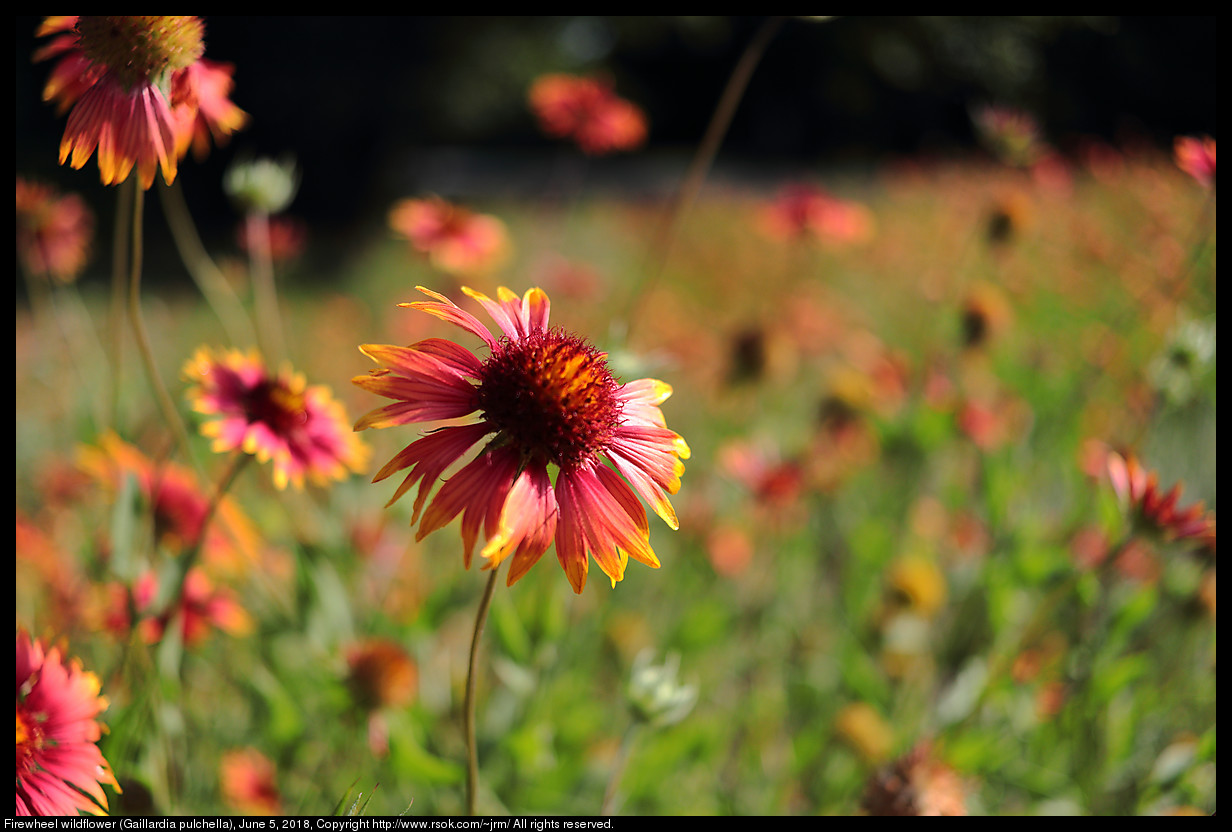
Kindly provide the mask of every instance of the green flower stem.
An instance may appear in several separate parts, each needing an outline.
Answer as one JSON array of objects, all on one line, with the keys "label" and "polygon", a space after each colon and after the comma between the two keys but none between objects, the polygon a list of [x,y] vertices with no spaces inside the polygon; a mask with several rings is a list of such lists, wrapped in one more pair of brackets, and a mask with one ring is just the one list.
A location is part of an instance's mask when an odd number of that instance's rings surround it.
[{"label": "green flower stem", "polygon": [[200,469],[192,452],[186,426],[159,375],[142,315],[140,293],[142,266],[142,234],[144,203],[144,191],[136,187],[134,194],[132,220],[132,242],[130,254],[130,278],[128,302],[129,316],[138,348],[150,383],[154,390],[157,402],[166,423],[173,432],[184,455],[200,473]]},{"label": "green flower stem", "polygon": [[475,708],[478,647],[494,593],[500,567],[491,570],[476,616],[469,657],[464,707],[464,729],[467,752],[466,806],[467,814],[473,816],[477,814],[478,759],[475,726]]},{"label": "green flower stem", "polygon": [[245,345],[255,342],[255,332],[241,301],[202,243],[186,204],[178,178],[172,185],[163,187],[160,192],[160,201],[170,230],[180,256],[199,289],[219,318],[233,345]]},{"label": "green flower stem", "polygon": [[248,244],[259,340],[262,351],[270,366],[276,366],[285,358],[284,343],[272,260],[269,227],[269,215],[259,211],[252,211],[246,216]]},{"label": "green flower stem", "polygon": [[133,216],[131,204],[136,187],[135,179],[131,177],[119,185],[117,192],[116,220],[114,229],[112,261],[112,282],[109,315],[109,341],[110,380],[108,406],[109,424],[114,427],[118,422],[125,316],[126,277],[128,270],[128,246],[130,239],[129,224]]}]

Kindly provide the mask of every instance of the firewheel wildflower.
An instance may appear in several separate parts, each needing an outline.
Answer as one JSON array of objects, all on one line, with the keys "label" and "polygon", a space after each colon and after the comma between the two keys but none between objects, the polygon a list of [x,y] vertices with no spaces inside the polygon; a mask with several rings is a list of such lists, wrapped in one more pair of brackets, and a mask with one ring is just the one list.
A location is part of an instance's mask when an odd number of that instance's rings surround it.
[{"label": "firewheel wildflower", "polygon": [[204,23],[197,16],[64,16],[46,18],[38,33],[53,39],[35,55],[35,60],[56,59],[42,97],[70,113],[60,147],[60,161],[80,170],[97,150],[101,181],[109,185],[125,181],[135,166],[142,188],[150,189],[158,170],[168,184],[176,178],[178,160],[192,144],[198,155],[204,152],[210,134],[219,142],[241,127],[248,117],[229,100],[231,68],[204,59]]},{"label": "firewheel wildflower", "polygon": [[16,815],[76,815],[81,811],[97,815],[107,814],[108,802],[102,784],[121,791],[110,768],[96,744],[105,729],[95,718],[108,707],[107,699],[99,695],[101,683],[95,674],[84,671],[77,660],[65,664],[59,648],[48,648],[19,629],[16,638]]},{"label": "firewheel wildflower", "polygon": [[640,108],[615,94],[610,84],[598,79],[555,74],[539,77],[533,84],[528,94],[529,102],[543,132],[554,138],[572,138],[587,155],[602,155],[618,151],[634,150],[645,142],[647,131],[645,115]]},{"label": "firewheel wildflower", "polygon": [[51,187],[17,178],[16,183],[16,253],[28,273],[52,278],[61,283],[70,283],[78,277],[87,263],[93,231],[93,214],[77,194],[58,195]]},{"label": "firewheel wildflower", "polygon": [[1115,452],[1109,452],[1107,459],[1107,475],[1120,500],[1128,507],[1136,527],[1145,532],[1157,534],[1168,540],[1194,540],[1199,546],[1214,554],[1216,541],[1216,523],[1214,513],[1206,511],[1204,503],[1200,501],[1185,508],[1178,507],[1182,486],[1178,482],[1168,493],[1163,493],[1158,484],[1158,474],[1147,471],[1132,454],[1123,456]]},{"label": "firewheel wildflower", "polygon": [[415,250],[426,256],[435,268],[450,275],[472,275],[490,272],[501,265],[509,255],[510,246],[506,225],[496,217],[477,213],[434,196],[421,199],[404,199],[395,204],[389,215],[389,226],[399,235],[407,239]]},{"label": "firewheel wildflower", "polygon": [[[453,342],[433,337],[405,347],[365,344],[360,350],[383,367],[353,381],[362,388],[396,401],[362,416],[355,430],[467,417],[478,412],[478,421],[441,427],[404,448],[379,471],[374,482],[410,467],[391,504],[419,483],[412,522],[420,540],[461,513],[465,563],[468,568],[481,530],[485,568],[495,568],[512,554],[508,585],[523,577],[552,543],[574,592],[583,592],[590,555],[613,584],[622,579],[629,556],[656,569],[660,564],[649,542],[649,525],[639,495],[674,529],[679,525],[667,495],[677,492],[690,448],[679,435],[667,428],[659,405],[671,395],[671,386],[650,378],[619,384],[609,369],[605,355],[583,339],[560,328],[548,328],[549,298],[540,288],[530,289],[521,298],[502,286],[495,300],[466,287],[462,291],[482,305],[504,333],[499,340],[476,318],[441,294],[417,287],[432,300],[403,304],[454,324],[481,339],[490,351],[485,361]],[[425,512],[423,508],[437,479],[483,440],[481,452],[444,483]]]},{"label": "firewheel wildflower", "polygon": [[273,461],[273,480],[280,490],[290,483],[301,489],[306,478],[318,485],[345,478],[347,471],[359,471],[367,461],[368,449],[346,428],[347,418],[342,406],[324,385],[307,385],[304,377],[286,368],[274,375],[255,352],[225,351],[218,355],[203,346],[184,367],[184,377],[195,384],[189,395],[196,412],[216,417],[202,424],[200,433],[213,439],[212,449],[219,454],[240,448],[263,463]]}]

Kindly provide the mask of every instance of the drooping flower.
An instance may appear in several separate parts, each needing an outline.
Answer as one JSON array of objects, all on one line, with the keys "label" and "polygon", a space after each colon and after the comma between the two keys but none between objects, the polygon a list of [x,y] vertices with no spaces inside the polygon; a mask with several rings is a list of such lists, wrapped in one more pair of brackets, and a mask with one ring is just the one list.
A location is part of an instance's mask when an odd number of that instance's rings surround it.
[{"label": "drooping flower", "polygon": [[509,254],[510,244],[505,224],[494,216],[477,213],[434,196],[421,199],[405,199],[395,204],[389,215],[389,225],[395,232],[409,241],[415,250],[427,256],[434,267],[448,274],[461,276],[487,273],[500,266]]},{"label": "drooping flower", "polygon": [[[200,486],[191,470],[172,462],[156,462],[112,433],[105,433],[96,445],[79,448],[77,458],[80,469],[109,491],[119,492],[126,478],[131,477],[153,516],[155,534],[160,544],[178,554],[197,544],[210,507],[211,497]],[[259,559],[261,543],[256,528],[238,505],[230,498],[224,498],[216,508],[201,545],[203,562],[215,570],[231,573],[241,572]]]},{"label": "drooping flower", "polygon": [[1174,155],[1177,165],[1204,187],[1211,188],[1216,184],[1216,141],[1209,136],[1195,137],[1176,137],[1174,144]]},{"label": "drooping flower", "polygon": [[307,385],[304,376],[286,367],[276,375],[269,371],[256,351],[225,350],[219,355],[202,346],[183,368],[184,377],[195,385],[188,393],[196,412],[216,417],[201,424],[201,434],[213,439],[212,449],[221,454],[238,448],[257,457],[261,463],[273,461],[273,482],[281,490],[289,483],[301,489],[306,478],[318,486],[346,478],[347,471],[359,472],[367,461],[368,448],[346,428],[347,418],[342,406],[324,385]]},{"label": "drooping flower", "polygon": [[208,133],[218,142],[243,125],[247,116],[227,99],[231,87],[229,67],[204,60],[204,23],[197,16],[64,16],[46,18],[37,34],[54,38],[35,54],[35,60],[57,60],[43,92],[44,100],[55,101],[60,112],[70,111],[60,149],[60,161],[80,170],[97,149],[101,181],[109,185],[125,181],[135,166],[142,188],[150,188],[159,170],[167,183],[174,181],[179,160],[192,144],[199,155],[204,152]]},{"label": "drooping flower", "polygon": [[17,178],[16,183],[16,248],[18,256],[29,274],[53,278],[61,283],[70,283],[78,277],[87,263],[93,232],[93,215],[80,197],[75,194],[58,195],[50,186]]},{"label": "drooping flower", "polygon": [[276,781],[274,764],[264,755],[251,747],[224,753],[219,768],[220,786],[224,802],[235,811],[250,815],[277,815],[282,813],[281,797]]},{"label": "drooping flower", "polygon": [[539,77],[532,85],[528,95],[529,103],[544,133],[554,138],[572,138],[585,154],[599,155],[636,149],[645,142],[647,131],[645,115],[640,108],[615,94],[610,83],[599,79],[556,74]]},{"label": "drooping flower", "polygon": [[[490,350],[484,361],[463,347],[441,338],[429,338],[408,346],[364,345],[360,350],[383,367],[353,380],[361,388],[396,401],[362,416],[355,430],[467,417],[479,412],[479,421],[442,427],[407,446],[377,473],[374,482],[410,467],[390,504],[419,483],[413,518],[419,540],[461,514],[465,564],[468,568],[481,530],[485,541],[480,553],[492,569],[512,554],[508,585],[520,580],[554,541],[559,561],[576,593],[583,590],[591,555],[613,584],[622,579],[629,556],[656,569],[660,564],[649,542],[649,526],[639,495],[674,529],[679,525],[667,495],[676,493],[690,449],[680,436],[667,428],[659,405],[671,395],[671,387],[655,379],[639,379],[622,385],[613,378],[604,354],[583,339],[560,328],[548,328],[549,299],[541,289],[529,289],[522,298],[502,286],[495,300],[468,288],[462,290],[484,307],[505,334],[499,340],[476,318],[439,293],[417,287],[432,300],[405,304],[458,326],[481,339]],[[437,479],[491,435],[477,455],[443,484],[425,512],[423,507]]]},{"label": "drooping flower", "polygon": [[1145,469],[1133,454],[1123,455],[1110,451],[1107,458],[1107,475],[1120,500],[1129,509],[1136,525],[1147,533],[1157,534],[1168,540],[1191,540],[1212,553],[1215,549],[1216,535],[1216,520],[1213,512],[1206,512],[1204,503],[1200,501],[1185,508],[1178,507],[1182,486],[1179,482],[1165,494],[1159,487],[1157,473]]},{"label": "drooping flower", "polygon": [[100,694],[100,682],[95,674],[84,671],[76,659],[66,665],[58,647],[47,648],[20,629],[16,638],[16,811],[17,816],[48,815],[107,814],[108,800],[102,786],[106,783],[117,791],[121,790],[108,764],[96,745],[104,729],[96,719],[109,705]]}]

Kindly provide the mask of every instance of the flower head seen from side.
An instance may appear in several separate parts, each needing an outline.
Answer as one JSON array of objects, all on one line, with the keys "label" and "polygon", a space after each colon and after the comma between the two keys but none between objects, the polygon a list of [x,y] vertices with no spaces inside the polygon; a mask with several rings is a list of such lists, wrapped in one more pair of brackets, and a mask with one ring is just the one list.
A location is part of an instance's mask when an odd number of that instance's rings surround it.
[{"label": "flower head seen from side", "polygon": [[35,54],[35,60],[56,60],[42,97],[69,114],[59,153],[60,161],[80,170],[97,151],[101,182],[108,185],[124,182],[135,168],[142,188],[150,189],[158,172],[168,184],[176,178],[178,161],[191,145],[200,156],[208,146],[209,134],[218,142],[243,126],[248,117],[229,100],[231,67],[204,60],[204,22],[197,16],[62,16],[46,18],[37,33],[53,39]]},{"label": "flower head seen from side", "polygon": [[219,454],[238,449],[255,456],[261,463],[272,462],[274,484],[282,490],[290,483],[302,489],[305,479],[322,486],[363,469],[369,450],[347,427],[347,418],[342,406],[324,385],[307,385],[304,377],[286,368],[276,374],[269,371],[257,353],[228,350],[218,354],[202,346],[183,368],[184,377],[195,385],[188,393],[196,412],[212,417],[201,425],[201,433],[213,440],[212,449]]},{"label": "flower head seen from side", "polygon": [[477,213],[434,196],[421,199],[404,199],[395,204],[389,215],[389,226],[399,235],[407,239],[415,250],[426,256],[434,267],[449,275],[476,275],[493,271],[506,260],[511,248],[505,224],[497,217]]},{"label": "flower head seen from side", "polygon": [[1216,184],[1216,141],[1209,136],[1197,137],[1184,136],[1176,139],[1174,143],[1174,158],[1179,168],[1194,178],[1198,183],[1207,188],[1214,188]]},{"label": "flower head seen from side", "polygon": [[[360,418],[355,430],[479,416],[478,421],[441,427],[405,447],[376,474],[375,482],[409,468],[390,505],[418,483],[412,521],[419,540],[461,515],[465,565],[469,567],[481,531],[484,539],[480,554],[490,569],[512,556],[507,584],[518,581],[554,542],[558,559],[575,593],[583,592],[591,556],[613,584],[622,579],[629,556],[656,569],[660,564],[649,542],[649,525],[639,495],[674,529],[679,525],[667,495],[677,492],[690,448],[679,435],[667,428],[660,406],[672,389],[661,381],[646,378],[620,385],[609,370],[605,355],[583,339],[560,328],[548,328],[549,299],[541,289],[530,289],[521,297],[501,286],[496,300],[468,288],[462,290],[486,309],[504,335],[498,339],[476,318],[439,293],[418,287],[430,300],[403,304],[454,324],[481,339],[490,351],[485,361],[451,341],[431,337],[408,346],[364,345],[360,350],[383,367],[353,380],[362,388],[395,401]],[[471,458],[443,484],[429,505],[427,496],[446,469]]]},{"label": "flower head seen from side", "polygon": [[1207,512],[1202,501],[1183,508],[1178,505],[1183,486],[1178,483],[1165,493],[1159,486],[1157,473],[1145,469],[1134,455],[1108,452],[1107,471],[1108,477],[1121,502],[1128,507],[1136,527],[1142,531],[1161,536],[1167,540],[1192,540],[1213,555],[1216,545],[1216,520],[1213,512]]},{"label": "flower head seen from side", "polygon": [[647,134],[646,117],[640,108],[615,94],[610,84],[598,79],[558,74],[550,74],[538,78],[532,85],[528,95],[529,103],[544,133],[554,138],[572,138],[587,155],[605,155],[613,152],[634,150],[645,142]]},{"label": "flower head seen from side", "polygon": [[65,662],[58,647],[48,648],[19,629],[16,640],[16,815],[76,815],[81,811],[97,815],[106,814],[108,803],[103,784],[120,791],[115,777],[96,744],[105,729],[95,718],[109,706],[106,698],[100,696],[100,682],[95,674],[84,671],[78,661]]},{"label": "flower head seen from side", "polygon": [[16,246],[18,257],[29,274],[49,277],[63,284],[70,283],[78,277],[87,263],[93,234],[94,218],[82,198],[75,194],[59,195],[49,186],[17,178],[16,183]]}]

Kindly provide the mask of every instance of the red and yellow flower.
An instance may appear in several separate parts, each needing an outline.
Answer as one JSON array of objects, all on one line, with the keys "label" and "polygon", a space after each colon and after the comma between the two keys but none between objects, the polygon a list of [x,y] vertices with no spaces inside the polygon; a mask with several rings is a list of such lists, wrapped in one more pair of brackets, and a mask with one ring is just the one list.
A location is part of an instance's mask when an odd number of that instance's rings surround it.
[{"label": "red and yellow flower", "polygon": [[537,78],[528,94],[529,102],[543,132],[553,138],[572,138],[584,153],[594,155],[637,149],[645,142],[647,134],[646,117],[640,108],[615,94],[610,83],[597,79],[558,74],[550,74]]},{"label": "red and yellow flower", "polygon": [[106,814],[109,805],[103,784],[120,791],[117,781],[97,745],[105,728],[95,719],[109,706],[106,698],[101,696],[98,676],[83,670],[77,659],[66,664],[58,647],[48,648],[19,629],[16,638],[16,815],[78,815],[80,811],[98,815]]},{"label": "red and yellow flower", "polygon": [[87,263],[94,225],[93,214],[77,194],[58,195],[51,187],[17,178],[16,183],[16,248],[19,259],[29,274],[50,277],[61,283],[70,283],[78,277]]},{"label": "red and yellow flower", "polygon": [[421,199],[405,199],[395,204],[389,215],[390,228],[409,241],[414,249],[426,256],[435,268],[452,275],[472,275],[490,272],[501,265],[507,258],[510,251],[510,242],[505,224],[497,217],[477,213],[434,196]]},{"label": "red and yellow flower", "polygon": [[359,472],[367,462],[368,448],[348,430],[345,410],[325,385],[307,385],[304,376],[285,368],[277,374],[271,373],[257,353],[226,350],[218,354],[203,346],[184,367],[184,377],[194,384],[188,395],[196,412],[214,417],[201,425],[201,433],[213,440],[212,449],[219,454],[238,449],[253,455],[262,463],[272,462],[274,484],[282,490],[290,483],[301,489],[306,479],[320,486],[346,477],[349,471]]},{"label": "red and yellow flower", "polygon": [[35,60],[57,60],[43,92],[44,100],[56,102],[59,112],[70,112],[60,147],[60,161],[80,170],[96,151],[102,183],[115,185],[127,179],[135,166],[142,188],[149,189],[159,171],[168,184],[176,178],[178,161],[191,145],[200,156],[206,150],[208,134],[219,142],[244,125],[248,116],[229,100],[231,67],[204,60],[204,22],[197,16],[63,16],[46,18],[37,33],[53,39],[35,55]]},{"label": "red and yellow flower", "polygon": [[[355,430],[479,416],[478,421],[444,426],[407,446],[379,471],[374,482],[410,467],[390,504],[418,483],[413,519],[419,540],[461,514],[464,561],[468,568],[481,532],[484,540],[480,553],[490,569],[512,556],[508,585],[523,577],[552,543],[573,590],[582,592],[591,556],[614,585],[623,578],[629,556],[656,569],[660,564],[649,542],[649,525],[639,495],[674,529],[679,523],[667,495],[677,492],[690,448],[679,435],[668,429],[659,405],[671,395],[671,387],[650,378],[620,384],[612,375],[604,354],[580,337],[548,325],[549,299],[541,289],[530,289],[521,297],[501,286],[496,300],[466,287],[462,290],[486,309],[504,335],[498,340],[479,320],[441,294],[418,287],[430,300],[404,304],[456,325],[481,339],[490,351],[485,361],[451,341],[432,337],[408,346],[364,345],[360,350],[383,367],[353,381],[362,388],[395,401],[360,418]],[[446,480],[424,512],[429,493],[442,473],[470,457],[467,464]],[[484,442],[476,456],[471,449]]]}]

